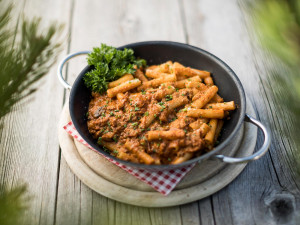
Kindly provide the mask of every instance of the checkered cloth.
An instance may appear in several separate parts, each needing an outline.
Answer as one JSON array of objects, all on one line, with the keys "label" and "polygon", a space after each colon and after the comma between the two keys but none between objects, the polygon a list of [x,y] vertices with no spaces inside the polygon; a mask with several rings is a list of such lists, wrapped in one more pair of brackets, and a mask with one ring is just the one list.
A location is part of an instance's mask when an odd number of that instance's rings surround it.
[{"label": "checkered cloth", "polygon": [[101,155],[114,164],[136,177],[140,180],[146,183],[152,187],[159,192],[166,196],[171,192],[182,179],[195,165],[195,163],[191,165],[178,169],[171,170],[157,171],[149,171],[141,169],[136,169],[122,164],[102,154],[94,149],[85,141],[83,139],[79,134],[75,128],[72,122],[70,122],[63,127],[66,131],[78,141],[83,144],[97,153]]}]

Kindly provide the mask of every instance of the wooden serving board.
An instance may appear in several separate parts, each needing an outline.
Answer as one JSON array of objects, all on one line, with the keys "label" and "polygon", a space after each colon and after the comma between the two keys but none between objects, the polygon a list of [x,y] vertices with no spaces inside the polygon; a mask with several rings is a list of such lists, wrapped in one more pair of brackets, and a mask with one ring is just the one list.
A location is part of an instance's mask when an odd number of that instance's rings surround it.
[{"label": "wooden serving board", "polygon": [[[205,161],[197,165],[191,170],[168,196],[164,196],[149,186],[110,162],[98,154],[73,139],[68,133],[63,130],[63,126],[70,122],[68,104],[65,104],[60,120],[58,133],[59,140],[63,155],[74,174],[84,183],[92,189],[100,194],[112,199],[126,203],[140,206],[153,207],[163,207],[183,204],[204,198],[216,192],[224,187],[237,177],[239,173],[243,170],[246,164],[226,164],[212,158]],[[244,126],[235,138],[235,142],[231,144],[232,148],[229,148],[225,151],[219,153],[229,156],[241,157],[251,155],[255,147],[257,135],[257,128],[251,124],[245,123]],[[247,100],[247,113],[254,116],[255,112],[251,104]]]},{"label": "wooden serving board", "polygon": [[[95,172],[100,176],[111,182],[124,187],[130,188],[135,190],[146,191],[154,192],[155,191],[152,187],[133,176],[128,176],[128,173],[117,166],[113,164],[100,155],[90,149],[78,141],[74,140],[76,148],[84,162]],[[215,158],[211,158],[199,164],[197,164],[182,180],[176,187],[175,190],[184,188],[192,186],[198,184],[211,177],[220,171],[226,164]],[[230,144],[227,149],[218,153],[228,156],[233,156],[236,152],[240,145],[243,137],[244,131],[244,125],[237,135],[232,139],[237,140]]]}]

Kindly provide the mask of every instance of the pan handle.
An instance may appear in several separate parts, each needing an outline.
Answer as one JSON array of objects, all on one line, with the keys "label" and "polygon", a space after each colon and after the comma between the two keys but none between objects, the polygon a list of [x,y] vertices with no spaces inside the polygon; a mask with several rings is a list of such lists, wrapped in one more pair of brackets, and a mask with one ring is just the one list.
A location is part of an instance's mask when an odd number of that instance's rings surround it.
[{"label": "pan handle", "polygon": [[69,90],[71,90],[72,86],[67,83],[64,79],[62,73],[62,71],[64,66],[70,59],[75,57],[79,55],[89,54],[91,52],[89,51],[81,51],[79,52],[73,53],[66,56],[60,61],[57,71],[57,75],[60,82],[64,87],[65,88]]},{"label": "pan handle", "polygon": [[264,135],[264,142],[260,149],[252,155],[250,156],[239,158],[228,157],[223,155],[216,155],[215,157],[227,163],[243,163],[259,159],[260,158],[267,152],[270,145],[271,139],[270,130],[259,121],[247,114],[245,114],[245,116],[244,120],[247,122],[249,122],[255,125],[261,129]]}]

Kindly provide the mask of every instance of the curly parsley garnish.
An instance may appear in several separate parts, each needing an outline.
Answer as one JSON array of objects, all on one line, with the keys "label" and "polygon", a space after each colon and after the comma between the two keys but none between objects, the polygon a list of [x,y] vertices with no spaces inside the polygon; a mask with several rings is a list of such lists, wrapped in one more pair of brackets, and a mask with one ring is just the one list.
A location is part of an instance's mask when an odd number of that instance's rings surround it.
[{"label": "curly parsley garnish", "polygon": [[115,80],[128,73],[132,75],[135,71],[134,66],[136,65],[138,68],[146,65],[146,61],[143,59],[137,59],[134,55],[134,51],[131,49],[117,50],[116,48],[102,44],[100,48],[93,48],[93,51],[88,55],[87,60],[88,64],[94,68],[85,74],[83,78],[86,86],[92,90],[92,91],[102,93],[106,91],[108,87],[108,83]]}]

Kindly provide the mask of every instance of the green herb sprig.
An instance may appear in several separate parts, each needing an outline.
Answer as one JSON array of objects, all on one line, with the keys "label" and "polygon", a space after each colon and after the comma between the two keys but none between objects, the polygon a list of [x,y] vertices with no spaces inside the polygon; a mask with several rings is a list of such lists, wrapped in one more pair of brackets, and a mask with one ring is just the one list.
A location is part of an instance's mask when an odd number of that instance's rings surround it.
[{"label": "green herb sprig", "polygon": [[101,47],[93,48],[93,51],[88,55],[87,59],[88,65],[93,66],[92,70],[86,73],[84,77],[85,85],[93,91],[96,92],[102,93],[106,91],[108,87],[108,83],[115,80],[119,78],[123,75],[128,73],[132,75],[135,71],[135,64],[138,68],[146,65],[146,61],[143,59],[137,59],[134,55],[134,50],[130,49],[119,50],[111,46],[107,46],[106,44],[101,44]]}]

